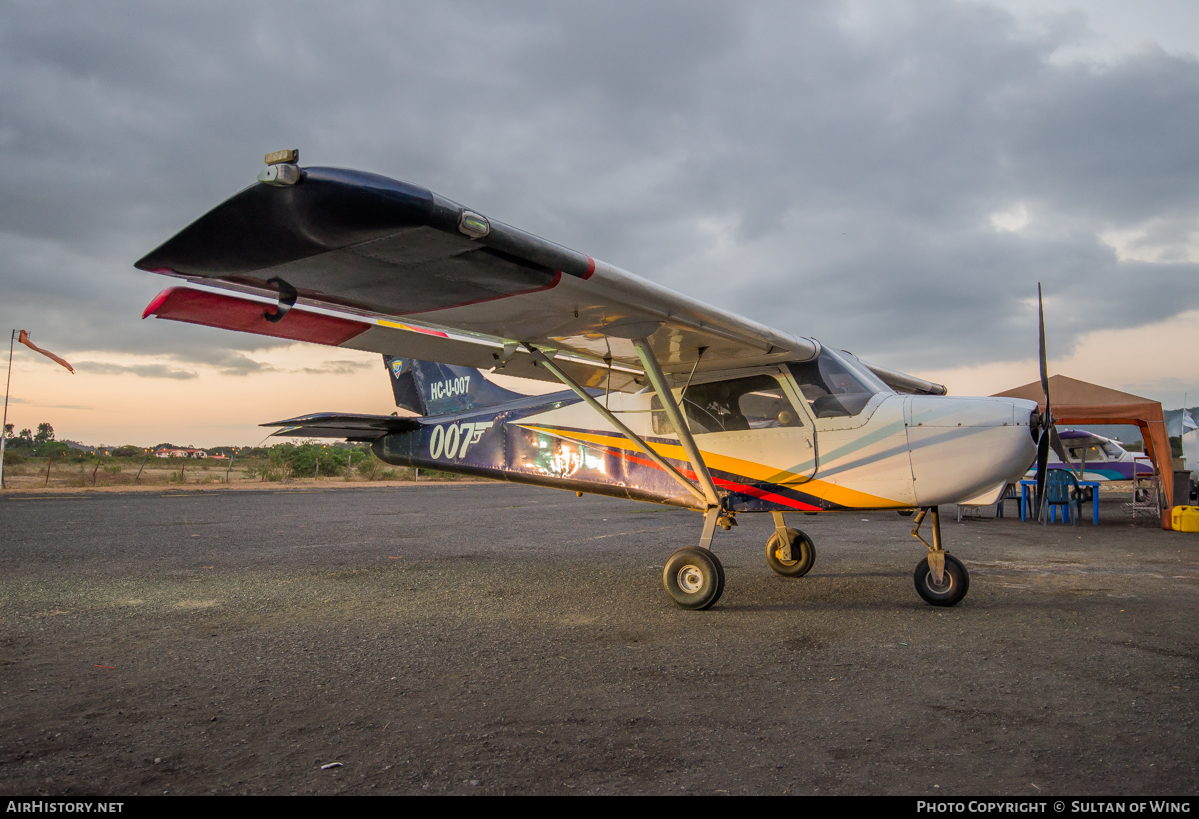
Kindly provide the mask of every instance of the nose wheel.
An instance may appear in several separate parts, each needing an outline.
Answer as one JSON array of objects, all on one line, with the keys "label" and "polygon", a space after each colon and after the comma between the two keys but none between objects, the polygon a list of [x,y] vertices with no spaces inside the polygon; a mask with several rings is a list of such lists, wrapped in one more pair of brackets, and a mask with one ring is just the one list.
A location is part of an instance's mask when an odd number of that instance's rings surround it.
[{"label": "nose wheel", "polygon": [[969,588],[969,575],[964,565],[950,554],[944,554],[944,568],[940,582],[938,582],[926,558],[917,565],[914,575],[914,581],[917,592],[927,603],[936,606],[948,607],[956,604],[964,598]]},{"label": "nose wheel", "polygon": [[[939,523],[939,511],[936,506],[919,510],[911,535],[921,541],[929,549],[928,556],[917,565],[914,574],[914,581],[918,595],[929,604],[943,607],[954,606],[964,598],[969,589],[969,575],[964,565],[956,558],[944,550]],[[931,511],[933,543],[929,544],[919,533],[922,522]]]},{"label": "nose wheel", "polygon": [[667,594],[676,605],[687,610],[703,610],[709,608],[719,600],[723,592],[725,577],[721,561],[708,549],[693,547],[678,549],[669,557],[664,567],[663,582]]}]

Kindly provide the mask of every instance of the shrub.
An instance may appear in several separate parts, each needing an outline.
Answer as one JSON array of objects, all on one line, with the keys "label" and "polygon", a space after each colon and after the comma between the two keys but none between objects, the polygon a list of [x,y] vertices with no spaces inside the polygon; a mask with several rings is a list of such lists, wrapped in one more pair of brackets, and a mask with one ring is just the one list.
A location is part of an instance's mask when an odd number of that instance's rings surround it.
[{"label": "shrub", "polygon": [[271,448],[270,455],[272,465],[286,466],[293,477],[312,478],[317,474],[317,465],[319,459],[319,475],[332,477],[342,475],[347,468],[348,454],[347,449],[312,443],[308,443],[300,445],[281,444]]}]

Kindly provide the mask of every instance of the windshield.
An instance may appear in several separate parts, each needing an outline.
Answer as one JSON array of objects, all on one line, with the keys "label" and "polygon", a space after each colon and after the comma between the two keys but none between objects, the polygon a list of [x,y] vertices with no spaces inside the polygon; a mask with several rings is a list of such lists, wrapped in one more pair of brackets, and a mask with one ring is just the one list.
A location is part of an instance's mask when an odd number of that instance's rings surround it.
[{"label": "windshield", "polygon": [[828,348],[823,348],[817,359],[813,361],[787,364],[790,370],[816,418],[855,416],[860,414],[872,397],[879,392],[888,391],[877,379],[857,372],[857,367]]},{"label": "windshield", "polygon": [[894,393],[893,389],[884,382],[864,363],[853,354],[846,351],[835,353],[840,360],[847,364],[861,383],[872,386],[875,393]]}]

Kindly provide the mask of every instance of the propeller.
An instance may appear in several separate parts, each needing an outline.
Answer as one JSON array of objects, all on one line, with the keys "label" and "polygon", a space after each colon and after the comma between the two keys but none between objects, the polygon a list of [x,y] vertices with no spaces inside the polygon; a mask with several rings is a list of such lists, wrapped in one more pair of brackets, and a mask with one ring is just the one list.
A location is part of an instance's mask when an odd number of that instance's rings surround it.
[{"label": "propeller", "polygon": [[1062,463],[1072,467],[1058,433],[1052,413],[1048,373],[1042,291],[1040,282],[1038,285],[1039,345],[1040,378],[1045,398],[1045,410],[1040,419],[1041,434],[1038,444],[1035,499],[1038,510],[1038,521],[1043,521],[1046,497],[1044,490],[1046,482],[1048,455],[1051,447],[1058,456]]}]

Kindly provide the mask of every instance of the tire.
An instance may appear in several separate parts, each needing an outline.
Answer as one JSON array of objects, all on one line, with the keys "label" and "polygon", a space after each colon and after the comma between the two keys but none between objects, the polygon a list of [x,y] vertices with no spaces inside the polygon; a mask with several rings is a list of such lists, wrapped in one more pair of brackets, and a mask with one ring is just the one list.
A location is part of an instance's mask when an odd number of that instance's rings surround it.
[{"label": "tire", "polygon": [[905,517],[910,517],[914,514],[914,510],[899,510],[898,515]]},{"label": "tire", "polygon": [[927,557],[917,565],[914,574],[914,582],[918,593],[929,605],[945,607],[954,606],[965,597],[969,589],[969,575],[963,564],[950,554],[946,554],[944,575],[945,585],[939,588],[935,585]]},{"label": "tire", "polygon": [[676,605],[687,610],[707,610],[718,601],[722,594],[724,585],[724,571],[721,562],[710,550],[693,547],[678,549],[669,557],[664,567],[663,582],[667,594]]},{"label": "tire", "polygon": [[813,540],[800,530],[788,528],[787,533],[791,540],[792,560],[785,561],[779,556],[783,545],[777,530],[766,543],[766,558],[768,566],[776,573],[785,577],[796,578],[806,575],[814,565],[816,554]]},{"label": "tire", "polygon": [[725,572],[722,561],[710,550],[703,550],[715,563],[719,576],[719,584],[715,596],[709,605],[709,608],[717,603],[722,597],[725,586]]}]

